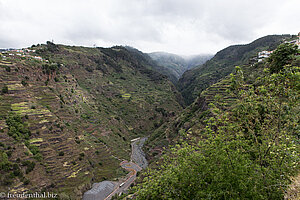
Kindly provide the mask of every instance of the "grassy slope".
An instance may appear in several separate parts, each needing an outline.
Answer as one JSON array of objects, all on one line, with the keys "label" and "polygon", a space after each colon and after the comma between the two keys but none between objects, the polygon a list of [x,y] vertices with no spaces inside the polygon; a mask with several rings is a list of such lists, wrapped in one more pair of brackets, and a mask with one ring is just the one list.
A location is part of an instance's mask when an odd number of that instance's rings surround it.
[{"label": "grassy slope", "polygon": [[212,59],[208,61],[204,64],[191,70],[185,72],[182,77],[179,81],[178,87],[184,98],[187,104],[191,104],[201,92],[224,77],[231,73],[235,66],[245,64],[249,62],[249,58],[256,56],[259,51],[266,50],[271,50],[275,49],[278,44],[284,39],[290,38],[290,35],[273,35],[269,36],[266,36],[256,40],[249,44],[243,45],[236,45],[228,47],[222,50],[215,55]]},{"label": "grassy slope", "polygon": [[[35,48],[40,56],[47,59],[54,65],[60,64],[58,69],[48,74],[43,72],[44,61],[14,56],[9,57],[0,63],[0,88],[7,84],[9,93],[0,95],[0,129],[1,153],[10,151],[9,161],[20,166],[26,179],[31,180],[27,186],[17,178],[13,178],[13,183],[9,186],[1,184],[0,189],[4,191],[38,191],[43,189],[66,193],[73,199],[78,198],[85,189],[94,181],[99,181],[117,176],[120,159],[129,159],[130,153],[130,139],[147,134],[181,110],[181,96],[176,91],[171,83],[163,76],[149,69],[152,65],[143,60],[139,56],[121,47],[115,47],[111,49],[62,46],[42,45]],[[24,122],[28,123],[28,127],[31,132],[30,143],[38,147],[43,157],[41,161],[35,160],[30,152],[24,145],[24,141],[17,142],[11,137],[7,135],[8,131],[5,118],[11,111],[22,116]],[[22,161],[28,160],[36,163],[34,170],[25,175],[26,167],[16,161],[18,158]],[[64,156],[59,156],[59,152],[64,152]],[[29,85],[21,85],[22,81]],[[6,70],[8,65],[10,71]]]}]

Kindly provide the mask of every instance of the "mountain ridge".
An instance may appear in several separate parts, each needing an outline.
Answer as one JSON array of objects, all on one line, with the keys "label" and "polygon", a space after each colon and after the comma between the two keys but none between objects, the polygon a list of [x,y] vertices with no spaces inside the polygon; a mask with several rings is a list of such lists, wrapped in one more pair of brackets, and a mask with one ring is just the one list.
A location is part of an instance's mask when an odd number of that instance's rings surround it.
[{"label": "mountain ridge", "polygon": [[[259,51],[273,49],[286,38],[291,38],[288,35],[262,37],[249,44],[230,46],[220,51],[211,59],[193,69],[183,72],[200,61],[203,57],[190,58],[189,66],[183,57],[167,53],[158,53],[146,54],[132,47],[116,46],[109,48],[98,47],[94,48],[60,45],[49,42],[21,50],[12,50],[0,54],[0,170],[0,190],[17,192],[30,191],[51,191],[59,193],[61,198],[80,199],[83,192],[90,188],[92,183],[107,180],[116,180],[126,174],[120,167],[120,161],[130,159],[130,139],[150,135],[145,147],[148,158],[153,161],[160,158],[165,148],[174,144],[183,144],[187,141],[198,142],[199,139],[208,139],[202,134],[206,131],[215,131],[216,127],[212,124],[208,127],[207,122],[221,113],[229,112],[240,99],[239,93],[233,90],[243,89],[247,92],[249,86],[256,88],[264,84],[256,79],[267,74],[264,62],[258,63],[253,59]],[[258,112],[266,112],[261,105],[257,105]],[[263,87],[253,93],[264,92]],[[177,80],[180,73],[183,73],[182,79]],[[150,167],[156,167],[156,162],[152,162]],[[299,65],[299,58],[295,63]],[[264,116],[258,119],[263,120]]]},{"label": "mountain ridge", "polygon": [[176,77],[174,81],[174,78],[167,74],[167,76],[171,79],[174,84],[177,84],[178,81],[184,72],[197,66],[204,63],[212,57],[212,55],[208,54],[204,54],[188,56],[182,56],[170,53],[164,52],[153,52],[148,54],[155,62],[156,60],[157,65],[162,66],[168,69],[169,73]]},{"label": "mountain ridge", "polygon": [[145,59],[143,55],[137,54],[119,46],[108,48],[92,48],[57,45],[48,41],[46,45],[39,45],[17,52],[13,51],[4,53],[0,61],[0,125],[1,135],[0,152],[1,190],[18,192],[47,190],[59,193],[63,196],[68,196],[72,199],[79,199],[84,191],[91,187],[91,183],[119,177],[124,174],[119,165],[121,159],[130,159],[130,140],[137,137],[146,135],[181,110],[183,101],[181,96],[167,77],[151,69],[153,65]]},{"label": "mountain ridge", "polygon": [[193,69],[186,71],[183,75],[179,80],[178,85],[178,89],[184,97],[186,104],[191,104],[196,98],[203,90],[227,75],[231,73],[235,66],[240,65],[246,64],[249,62],[249,58],[257,56],[257,52],[265,50],[273,50],[285,39],[291,38],[291,35],[270,35],[259,38],[248,44],[237,45],[233,45],[223,49],[216,53],[214,57],[206,62],[205,64],[198,66]]}]

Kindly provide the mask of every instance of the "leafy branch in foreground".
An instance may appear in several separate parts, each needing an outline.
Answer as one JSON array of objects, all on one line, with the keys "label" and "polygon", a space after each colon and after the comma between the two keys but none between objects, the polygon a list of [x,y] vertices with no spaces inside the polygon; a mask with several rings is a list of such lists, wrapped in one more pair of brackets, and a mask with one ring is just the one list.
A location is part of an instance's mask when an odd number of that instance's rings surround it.
[{"label": "leafy branch in foreground", "polygon": [[277,49],[272,53],[268,59],[268,61],[270,68],[270,72],[273,73],[277,73],[281,70],[282,70],[285,65],[291,64],[291,63],[294,59],[296,54],[299,53],[298,46],[293,44],[288,43],[284,43],[280,45],[279,45]]},{"label": "leafy branch in foreground", "polygon": [[[183,142],[171,149],[171,153],[163,158],[163,163],[159,169],[147,171],[142,183],[135,188],[137,199],[261,199],[283,199],[284,193],[290,183],[290,178],[299,172],[299,107],[299,101],[300,67],[285,66],[279,74],[271,74],[266,69],[266,75],[256,81],[257,87],[247,86],[247,90],[242,90],[246,87],[237,87],[240,99],[236,106],[230,111],[224,112],[214,112],[214,116],[206,120],[207,125],[203,134],[203,138],[196,144],[190,144]],[[216,110],[217,108],[211,103],[210,107]],[[235,86],[241,83],[234,83]]]}]

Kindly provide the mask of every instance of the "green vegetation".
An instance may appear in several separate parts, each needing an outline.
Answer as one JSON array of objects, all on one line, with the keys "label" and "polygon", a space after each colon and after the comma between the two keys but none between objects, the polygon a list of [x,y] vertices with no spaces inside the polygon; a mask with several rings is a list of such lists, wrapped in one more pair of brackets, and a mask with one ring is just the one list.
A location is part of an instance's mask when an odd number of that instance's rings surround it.
[{"label": "green vegetation", "polygon": [[[7,151],[7,153],[0,151],[0,165],[1,179],[0,177],[2,187],[3,186],[9,186],[13,183],[15,178],[19,178],[19,180],[24,180],[24,176],[20,165],[9,161],[10,153],[8,157]],[[35,167],[31,167],[32,170]],[[30,171],[29,169],[28,174]],[[26,172],[27,174],[27,169]]]},{"label": "green vegetation", "polygon": [[33,170],[35,167],[35,163],[30,161],[22,161],[22,165],[25,166],[26,166],[26,174],[30,173],[32,170],[33,172]]},{"label": "green vegetation", "polygon": [[[43,59],[23,58],[24,59],[9,58],[9,65],[14,73],[9,73],[4,69],[0,71],[2,93],[7,95],[0,95],[0,130],[1,134],[0,151],[0,191],[12,190],[18,192],[39,188],[65,194],[70,199],[80,199],[82,189],[94,182],[113,179],[126,174],[120,167],[120,160],[129,160],[131,150],[130,139],[151,135],[144,146],[149,158],[153,161],[150,166],[157,169],[141,176],[145,176],[144,182],[138,187],[138,198],[143,199],[276,199],[282,196],[291,176],[297,173],[299,161],[297,155],[299,114],[299,68],[290,66],[297,66],[300,62],[298,57],[290,56],[294,60],[287,59],[287,66],[271,72],[277,61],[271,60],[266,68],[263,63],[248,62],[248,58],[255,56],[258,51],[274,48],[285,36],[268,36],[248,45],[230,47],[220,52],[210,61],[200,67],[185,74],[182,80],[191,75],[189,80],[181,85],[191,100],[201,92],[200,96],[189,106],[183,110],[184,103],[181,95],[163,73],[163,67],[156,64],[150,57],[135,49],[117,46],[110,48],[92,48],[58,45],[51,42],[33,47],[35,56],[39,56]],[[161,161],[160,158],[168,144],[174,145]],[[282,55],[275,55],[275,60]],[[237,63],[240,67],[233,69]],[[155,161],[164,165],[159,166]]]},{"label": "green vegetation", "polygon": [[[158,148],[152,141],[156,141],[155,137],[160,137],[164,135],[170,140],[177,141],[163,157],[159,165],[149,170],[142,175],[143,181],[134,191],[137,195],[137,199],[283,199],[292,178],[298,175],[300,167],[299,150],[299,109],[300,103],[299,98],[300,66],[284,65],[278,73],[272,73],[260,63],[243,67],[245,72],[240,67],[236,67],[235,73],[209,88],[190,106],[185,110],[177,120],[165,128],[161,127],[151,137],[147,146]],[[224,107],[223,103],[234,97],[234,102]],[[214,94],[215,99],[209,98]]]},{"label": "green vegetation", "polygon": [[44,73],[49,75],[53,73],[57,70],[58,70],[59,66],[59,64],[53,63],[49,64],[44,64],[42,67]]},{"label": "green vegetation", "polygon": [[11,67],[9,66],[5,66],[5,70],[8,72],[11,72]]},{"label": "green vegetation", "polygon": [[182,57],[177,55],[163,52],[156,52],[148,54],[153,60],[157,62],[158,67],[159,67],[160,65],[161,69],[157,68],[157,71],[165,75],[176,85],[179,79],[184,72],[202,64],[203,64],[213,56],[209,55],[201,55],[193,56],[185,58]]},{"label": "green vegetation", "polygon": [[210,60],[206,62],[206,63],[184,73],[182,77],[178,83],[178,89],[181,93],[185,101],[188,105],[192,103],[201,93],[203,91],[211,85],[230,74],[234,70],[235,66],[240,66],[246,64],[252,64],[257,61],[249,59],[257,56],[257,53],[263,50],[273,50],[285,39],[292,37],[289,35],[272,35],[260,38],[247,45],[236,45],[228,47],[220,51]]},{"label": "green vegetation", "polygon": [[33,155],[36,155],[40,152],[38,147],[34,145],[30,144],[26,142],[25,144],[30,151]]},{"label": "green vegetation", "polygon": [[53,53],[58,51],[58,46],[52,42],[48,41],[46,42],[47,46],[47,49],[48,51]]},{"label": "green vegetation", "polygon": [[3,86],[1,92],[2,90],[2,94],[4,94],[8,93],[9,89],[8,91],[8,87],[9,86],[5,85]]},{"label": "green vegetation", "polygon": [[273,73],[277,73],[281,70],[282,70],[285,65],[290,64],[295,58],[295,56],[298,52],[299,54],[298,46],[296,45],[291,44],[287,43],[282,43],[284,44],[279,45],[279,47],[272,53],[268,59],[268,61],[270,65],[270,72]]},{"label": "green vegetation", "polygon": [[25,81],[27,80],[22,80],[21,83],[23,86],[27,86],[29,84]]},{"label": "green vegetation", "polygon": [[[32,56],[38,56],[43,59],[26,58],[22,59],[11,57],[5,65],[9,65],[14,73],[9,73],[5,70],[0,70],[1,82],[0,87],[8,86],[9,95],[0,95],[0,122],[1,140],[0,153],[5,152],[11,165],[6,171],[0,170],[2,175],[0,189],[2,191],[8,191],[8,183],[12,190],[18,191],[23,189],[30,190],[38,188],[56,191],[58,193],[64,192],[72,199],[80,199],[80,193],[76,188],[85,188],[93,182],[115,178],[123,172],[118,170],[120,159],[129,159],[131,149],[129,144],[131,139],[149,134],[160,124],[167,122],[169,118],[182,110],[182,98],[175,88],[166,77],[152,70],[155,66],[153,61],[146,55],[140,52],[130,51],[125,47],[102,48],[91,48],[57,45],[50,42],[46,44],[34,46]],[[13,171],[12,165],[16,163],[24,174],[22,178],[16,177],[8,179],[7,185],[1,185]],[[36,163],[22,163],[25,161]],[[22,70],[17,71],[17,67]]]},{"label": "green vegetation", "polygon": [[[198,142],[191,140],[189,144],[182,141],[171,149],[170,155],[165,156],[163,163],[158,170],[151,170],[145,174],[144,182],[137,190],[137,199],[282,199],[287,186],[290,182],[290,178],[299,172],[299,148],[298,143],[299,139],[298,130],[299,94],[298,90],[300,67],[286,67],[280,74],[267,74],[257,80],[258,87],[249,86],[245,91],[245,85],[239,75],[233,76],[234,81],[239,83],[235,90],[240,97],[236,105],[230,112],[222,112],[213,104],[209,105],[212,115],[205,120],[206,126],[202,131],[201,138]],[[188,132],[181,132],[183,138],[187,136]]]},{"label": "green vegetation", "polygon": [[18,141],[22,139],[29,140],[29,138],[31,135],[31,133],[27,127],[27,126],[23,121],[21,117],[21,116],[10,113],[6,120],[6,123],[8,127],[8,135],[12,137],[16,140]]}]

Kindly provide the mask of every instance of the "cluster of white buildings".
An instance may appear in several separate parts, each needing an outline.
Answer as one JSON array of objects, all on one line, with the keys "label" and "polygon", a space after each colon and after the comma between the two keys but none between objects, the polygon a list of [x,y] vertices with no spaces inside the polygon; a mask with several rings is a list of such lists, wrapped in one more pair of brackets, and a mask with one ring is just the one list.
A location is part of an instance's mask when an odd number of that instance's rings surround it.
[{"label": "cluster of white buildings", "polygon": [[268,58],[273,51],[262,51],[258,53],[258,62],[261,62],[264,58]]},{"label": "cluster of white buildings", "polygon": [[298,38],[295,40],[287,42],[293,44],[294,44],[298,46],[298,49],[300,49],[300,31],[298,34]]},{"label": "cluster of white buildings", "polygon": [[[258,53],[258,62],[261,62],[264,58],[268,58],[273,51],[262,51]],[[300,49],[300,31],[298,34],[298,38],[295,40],[289,41],[285,43],[289,43],[294,44],[298,46],[298,49]]]},{"label": "cluster of white buildings", "polygon": [[32,53],[36,52],[36,50],[28,49],[29,48],[25,48],[23,49],[15,49],[6,51],[2,51],[2,57],[5,58],[7,57],[5,56],[14,56],[27,57],[42,61],[46,61],[46,62],[48,61],[39,56],[36,56],[29,54]]}]

